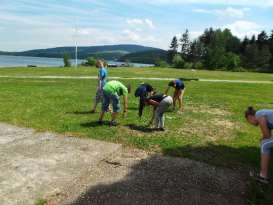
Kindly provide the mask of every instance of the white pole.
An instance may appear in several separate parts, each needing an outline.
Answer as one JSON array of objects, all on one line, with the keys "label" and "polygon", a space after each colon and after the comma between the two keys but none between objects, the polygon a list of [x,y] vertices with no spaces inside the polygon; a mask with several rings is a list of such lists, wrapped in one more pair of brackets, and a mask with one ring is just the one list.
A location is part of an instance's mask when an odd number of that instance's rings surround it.
[{"label": "white pole", "polygon": [[75,25],[75,68],[77,68],[78,64],[78,51],[77,36],[78,32],[77,25],[77,20],[76,18]]}]

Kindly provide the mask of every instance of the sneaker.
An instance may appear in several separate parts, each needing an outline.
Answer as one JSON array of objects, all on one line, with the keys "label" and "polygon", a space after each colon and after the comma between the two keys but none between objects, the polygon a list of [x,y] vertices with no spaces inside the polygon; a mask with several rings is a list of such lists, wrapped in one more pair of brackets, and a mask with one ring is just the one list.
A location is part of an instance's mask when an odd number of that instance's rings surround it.
[{"label": "sneaker", "polygon": [[260,176],[260,174],[256,173],[251,171],[250,174],[250,176],[254,178],[257,182],[264,184],[269,184],[269,179],[264,177]]},{"label": "sneaker", "polygon": [[110,126],[117,126],[119,124],[115,121],[111,121],[110,124]]},{"label": "sneaker", "polygon": [[165,129],[163,128],[158,128],[157,131],[163,131],[164,133]]}]

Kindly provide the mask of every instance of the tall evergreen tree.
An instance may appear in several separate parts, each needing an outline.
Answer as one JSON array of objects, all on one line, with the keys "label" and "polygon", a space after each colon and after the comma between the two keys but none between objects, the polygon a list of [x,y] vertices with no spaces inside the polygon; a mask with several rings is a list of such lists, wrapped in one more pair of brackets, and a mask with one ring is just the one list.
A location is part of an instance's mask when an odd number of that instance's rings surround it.
[{"label": "tall evergreen tree", "polygon": [[172,40],[170,45],[170,49],[168,50],[167,59],[168,63],[170,63],[171,64],[175,55],[177,54],[179,45],[178,42],[178,40],[176,36],[174,36]]},{"label": "tall evergreen tree", "polygon": [[260,49],[267,44],[268,40],[268,37],[265,31],[262,31],[259,35],[258,33],[256,44],[257,42],[257,44],[259,48]]},{"label": "tall evergreen tree", "polygon": [[188,59],[189,53],[190,55],[190,50],[191,42],[190,42],[188,29],[187,28],[184,34],[183,32],[181,39],[180,37],[181,52],[182,56],[184,59]]}]

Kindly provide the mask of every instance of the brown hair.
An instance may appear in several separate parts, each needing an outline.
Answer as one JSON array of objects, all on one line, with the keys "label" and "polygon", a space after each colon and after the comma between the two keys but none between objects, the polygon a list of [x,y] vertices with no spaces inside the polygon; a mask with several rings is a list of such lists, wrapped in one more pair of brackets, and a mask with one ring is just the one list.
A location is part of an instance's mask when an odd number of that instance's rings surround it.
[{"label": "brown hair", "polygon": [[97,60],[96,63],[96,67],[98,68],[102,68],[100,67],[104,66],[104,62],[101,60]]},{"label": "brown hair", "polygon": [[254,116],[256,114],[256,110],[251,106],[250,107],[249,106],[245,112],[245,118],[247,118],[249,116]]}]

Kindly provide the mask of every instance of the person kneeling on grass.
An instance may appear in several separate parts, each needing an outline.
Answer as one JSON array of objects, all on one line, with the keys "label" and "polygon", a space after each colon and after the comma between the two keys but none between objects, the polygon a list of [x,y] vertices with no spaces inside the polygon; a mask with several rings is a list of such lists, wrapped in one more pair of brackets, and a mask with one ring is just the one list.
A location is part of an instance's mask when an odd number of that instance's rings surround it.
[{"label": "person kneeling on grass", "polygon": [[185,90],[185,85],[183,81],[179,79],[175,79],[177,80],[170,81],[168,85],[168,87],[165,92],[166,96],[167,95],[170,88],[171,87],[175,88],[175,90],[173,96],[173,109],[175,110],[176,105],[176,101],[178,100],[179,106],[179,111],[182,112],[183,112],[183,106],[182,101],[183,103],[183,98]]},{"label": "person kneeling on grass", "polygon": [[256,111],[252,108],[254,107],[249,107],[245,112],[245,116],[248,122],[253,125],[255,126],[259,126],[262,134],[261,143],[261,167],[260,174],[256,176],[256,179],[260,182],[265,184],[269,183],[269,177],[268,175],[269,165],[273,149],[273,138],[272,134],[273,124],[273,110],[264,109],[262,110]]},{"label": "person kneeling on grass", "polygon": [[108,74],[107,69],[106,70],[107,65],[106,63],[100,60],[99,59],[96,63],[96,67],[99,69],[98,74],[98,84],[96,94],[94,101],[94,105],[92,111],[91,109],[91,113],[95,113],[96,112],[96,108],[98,103],[102,102],[103,98],[103,88],[106,83]]},{"label": "person kneeling on grass", "polygon": [[129,92],[130,94],[130,85],[127,86],[127,87],[120,82],[118,81],[108,81],[103,88],[103,98],[102,109],[98,123],[101,124],[103,123],[104,114],[109,111],[109,106],[111,101],[113,109],[110,125],[111,126],[116,126],[117,124],[116,120],[117,116],[120,111],[120,96],[123,96],[123,103],[124,101],[123,110],[124,108],[123,114],[124,118],[126,116],[128,107],[128,101],[127,96]]},{"label": "person kneeling on grass", "polygon": [[154,89],[153,88],[150,84],[144,83],[143,83],[136,89],[135,93],[135,97],[139,97],[139,112],[138,114],[140,118],[142,116],[142,112],[144,107],[144,102],[145,98],[150,97],[153,93]]},{"label": "person kneeling on grass", "polygon": [[[164,114],[173,103],[173,98],[170,96],[169,96],[162,94],[157,94],[159,95],[154,95],[148,98],[143,99],[143,105],[152,105],[153,107],[153,114],[151,119],[149,123],[149,125],[155,124],[155,128],[159,131],[165,131],[164,126]],[[144,106],[142,106],[142,110],[144,109]],[[142,115],[142,111],[141,112]]]}]

